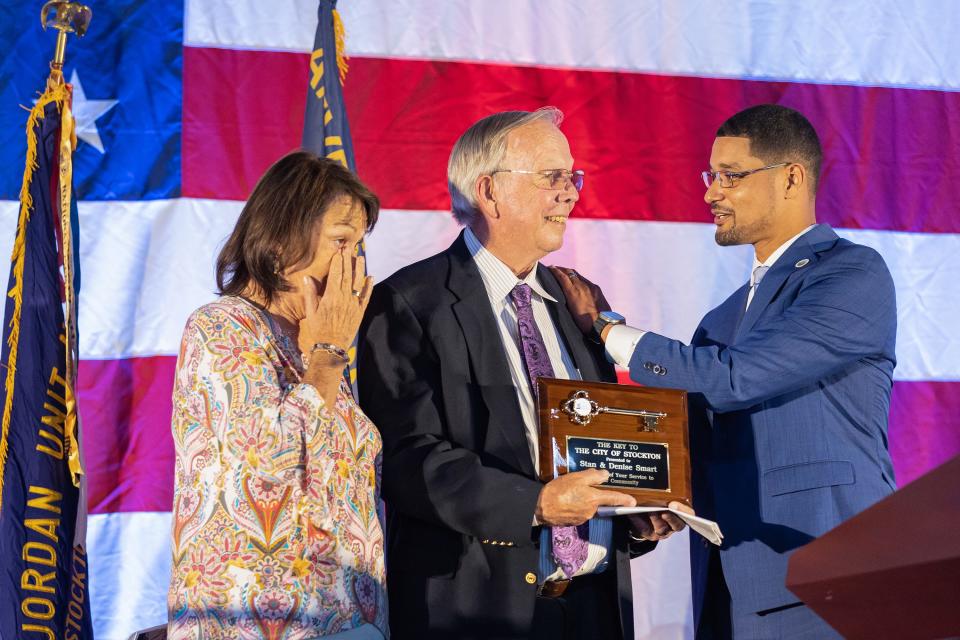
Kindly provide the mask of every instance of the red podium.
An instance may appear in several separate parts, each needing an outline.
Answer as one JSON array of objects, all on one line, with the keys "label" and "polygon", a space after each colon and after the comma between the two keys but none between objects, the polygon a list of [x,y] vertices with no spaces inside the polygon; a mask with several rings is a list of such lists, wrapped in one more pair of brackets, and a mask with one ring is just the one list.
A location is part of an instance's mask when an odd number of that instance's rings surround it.
[{"label": "red podium", "polygon": [[912,638],[910,639],[960,637],[960,460],[958,456],[798,550],[790,559],[786,586],[847,639]]}]

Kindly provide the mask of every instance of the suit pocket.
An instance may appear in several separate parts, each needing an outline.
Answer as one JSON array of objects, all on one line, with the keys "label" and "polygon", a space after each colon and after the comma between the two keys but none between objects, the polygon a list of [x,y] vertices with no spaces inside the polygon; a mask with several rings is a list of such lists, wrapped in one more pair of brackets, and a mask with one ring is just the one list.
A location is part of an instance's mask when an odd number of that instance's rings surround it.
[{"label": "suit pocket", "polygon": [[855,483],[855,475],[852,463],[845,461],[818,461],[775,468],[764,472],[762,480],[765,495],[770,496],[776,496],[825,487],[851,484]]}]

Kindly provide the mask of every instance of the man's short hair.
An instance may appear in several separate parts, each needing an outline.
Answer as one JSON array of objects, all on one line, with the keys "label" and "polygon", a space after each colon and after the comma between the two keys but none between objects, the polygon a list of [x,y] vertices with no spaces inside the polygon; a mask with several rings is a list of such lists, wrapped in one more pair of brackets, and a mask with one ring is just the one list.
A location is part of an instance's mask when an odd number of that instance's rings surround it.
[{"label": "man's short hair", "polygon": [[474,193],[474,187],[478,178],[490,174],[499,168],[506,151],[506,137],[513,130],[540,120],[559,127],[563,119],[563,113],[555,107],[547,106],[531,112],[525,111],[510,111],[493,114],[478,121],[468,128],[455,143],[448,162],[448,186],[451,197],[452,212],[458,223],[464,226],[470,226],[479,212]]},{"label": "man's short hair", "polygon": [[749,139],[751,154],[767,163],[792,162],[801,164],[806,168],[811,180],[811,193],[816,193],[819,180],[822,157],[822,151],[819,138],[815,130],[807,118],[797,111],[783,106],[771,104],[762,104],[744,110],[727,119],[717,130],[716,137],[744,137]]}]

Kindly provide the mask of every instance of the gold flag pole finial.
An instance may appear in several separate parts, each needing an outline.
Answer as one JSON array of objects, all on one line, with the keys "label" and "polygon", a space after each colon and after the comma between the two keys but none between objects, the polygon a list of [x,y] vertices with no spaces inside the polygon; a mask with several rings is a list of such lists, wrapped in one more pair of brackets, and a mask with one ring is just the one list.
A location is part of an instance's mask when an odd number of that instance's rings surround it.
[{"label": "gold flag pole finial", "polygon": [[58,34],[54,58],[50,61],[51,75],[51,80],[62,83],[62,70],[64,62],[67,33],[75,33],[81,37],[86,33],[93,13],[89,7],[76,2],[56,0],[50,0],[43,5],[40,18],[44,31],[49,27],[57,29]]}]

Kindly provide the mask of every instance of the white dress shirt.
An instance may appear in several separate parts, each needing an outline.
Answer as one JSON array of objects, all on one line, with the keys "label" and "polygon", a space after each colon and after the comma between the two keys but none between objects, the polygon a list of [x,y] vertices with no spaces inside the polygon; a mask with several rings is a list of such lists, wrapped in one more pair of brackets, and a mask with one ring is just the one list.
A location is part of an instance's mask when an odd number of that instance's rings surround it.
[{"label": "white dress shirt", "polygon": [[[464,234],[466,245],[478,268],[500,331],[502,344],[520,408],[531,457],[535,469],[539,468],[539,434],[536,404],[522,358],[516,310],[509,293],[520,283],[528,284],[533,292],[531,303],[534,320],[542,336],[555,377],[566,379],[581,379],[580,373],[576,368],[548,311],[545,301],[557,302],[538,281],[536,265],[524,279],[518,278],[509,267],[484,247],[470,229],[466,228]],[[577,575],[601,571],[606,567],[612,540],[612,526],[609,518],[594,518],[590,522],[588,557]],[[540,581],[563,578],[563,574],[552,558],[550,527],[544,527],[541,543]]]},{"label": "white dress shirt", "polygon": [[[648,332],[625,325],[615,325],[609,330],[605,343],[605,348],[608,359],[622,367],[628,367],[631,358],[638,342]],[[760,262],[754,254],[750,280],[750,288],[745,309],[748,308],[756,290],[753,280],[756,268],[760,266],[772,267],[776,262],[792,245],[796,240],[809,231],[816,225],[810,225],[778,247],[765,261]]]}]

